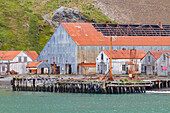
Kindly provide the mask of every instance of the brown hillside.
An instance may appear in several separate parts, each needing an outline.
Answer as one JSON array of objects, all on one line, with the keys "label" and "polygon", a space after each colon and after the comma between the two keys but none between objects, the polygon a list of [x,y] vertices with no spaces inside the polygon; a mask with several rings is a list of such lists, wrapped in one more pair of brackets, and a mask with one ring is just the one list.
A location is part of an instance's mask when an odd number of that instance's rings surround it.
[{"label": "brown hillside", "polygon": [[95,5],[96,7],[100,7],[101,8],[103,13],[109,17],[111,19],[119,23],[124,24],[138,23],[145,24],[158,24],[156,23],[161,22],[164,24],[170,24],[170,0],[96,0]]}]

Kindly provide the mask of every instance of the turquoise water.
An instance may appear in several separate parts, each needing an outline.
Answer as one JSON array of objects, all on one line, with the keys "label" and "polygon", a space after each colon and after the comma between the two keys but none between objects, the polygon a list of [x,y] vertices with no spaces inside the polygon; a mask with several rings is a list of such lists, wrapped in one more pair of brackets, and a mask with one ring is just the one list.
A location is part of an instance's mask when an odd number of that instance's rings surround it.
[{"label": "turquoise water", "polygon": [[90,113],[117,113],[166,113],[170,112],[170,94],[125,94],[121,95],[97,94],[79,94],[61,93],[57,93],[35,92],[12,92],[11,89],[0,89],[0,113]]}]

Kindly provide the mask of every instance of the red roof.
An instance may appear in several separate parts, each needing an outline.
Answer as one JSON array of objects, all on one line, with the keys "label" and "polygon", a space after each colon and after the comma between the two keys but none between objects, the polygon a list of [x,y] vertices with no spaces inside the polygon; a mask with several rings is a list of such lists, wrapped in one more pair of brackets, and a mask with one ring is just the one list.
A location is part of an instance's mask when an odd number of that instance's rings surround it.
[{"label": "red roof", "polygon": [[[109,38],[111,37],[104,36],[93,27],[92,23],[61,23],[62,25],[74,41],[77,45],[110,45]],[[113,40],[113,45],[170,45],[170,37],[164,36],[166,37],[156,36],[158,37],[154,36],[116,36]]]},{"label": "red roof", "polygon": [[[112,50],[112,54],[111,55],[112,55],[112,59],[131,59],[130,54],[130,50]],[[136,55],[134,59],[141,59],[145,56],[146,52],[143,50],[136,50]],[[110,50],[104,50],[103,52],[109,57],[110,57]]]},{"label": "red roof", "polygon": [[42,64],[40,63],[44,61],[42,60],[40,61],[35,61],[30,63],[25,67],[28,68],[35,68],[39,65]]},{"label": "red roof", "polygon": [[[22,51],[0,51],[0,60],[12,60]],[[30,51],[28,52],[26,51],[24,52],[34,60],[37,60],[35,59],[39,56],[38,55],[35,51]]]},{"label": "red roof", "polygon": [[96,63],[82,63],[78,64],[79,66],[84,67],[96,67]]},{"label": "red roof", "polygon": [[0,60],[12,60],[22,51],[0,51]]},{"label": "red roof", "polygon": [[148,51],[156,58],[154,59],[158,59],[162,54],[167,52],[170,53],[170,49],[169,51]]},{"label": "red roof", "polygon": [[38,53],[37,55],[36,51],[28,51],[30,52],[25,51],[24,52],[34,60],[36,60],[36,58],[38,57]]}]

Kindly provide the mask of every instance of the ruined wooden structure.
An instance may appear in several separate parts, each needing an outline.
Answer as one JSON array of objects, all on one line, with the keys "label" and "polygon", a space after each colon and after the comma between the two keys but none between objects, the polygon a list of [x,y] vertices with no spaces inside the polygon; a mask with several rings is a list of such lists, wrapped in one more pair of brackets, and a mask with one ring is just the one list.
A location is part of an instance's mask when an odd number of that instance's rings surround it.
[{"label": "ruined wooden structure", "polygon": [[[123,82],[125,83],[113,81],[95,80],[76,80],[66,79],[48,78],[31,78],[18,77],[14,77],[12,83],[13,92],[14,91],[28,91],[47,92],[66,93],[85,93],[104,94],[121,94],[140,93],[145,93],[146,89],[150,89],[154,87],[157,87],[157,85],[153,86],[155,85],[151,82],[150,81],[142,82],[134,83],[136,82]],[[169,87],[170,82],[168,80],[168,86],[165,87]],[[161,86],[164,87],[164,85]],[[163,82],[162,84],[164,84]]]}]

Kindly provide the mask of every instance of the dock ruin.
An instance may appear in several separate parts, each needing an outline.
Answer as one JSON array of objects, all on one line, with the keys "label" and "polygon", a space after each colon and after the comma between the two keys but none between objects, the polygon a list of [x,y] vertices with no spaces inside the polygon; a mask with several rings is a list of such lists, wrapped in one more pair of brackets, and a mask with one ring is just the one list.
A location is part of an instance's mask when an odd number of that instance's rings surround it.
[{"label": "dock ruin", "polygon": [[48,78],[41,78],[21,77],[14,77],[11,83],[13,91],[26,91],[43,92],[47,92],[66,93],[85,93],[104,94],[122,94],[141,93],[145,93],[147,89],[148,90],[156,88],[166,88],[170,87],[170,81],[169,79],[161,80],[155,80],[157,79],[151,80],[146,80],[138,82],[119,82],[115,81],[95,80],[82,80],[68,79]]}]

